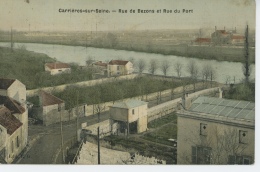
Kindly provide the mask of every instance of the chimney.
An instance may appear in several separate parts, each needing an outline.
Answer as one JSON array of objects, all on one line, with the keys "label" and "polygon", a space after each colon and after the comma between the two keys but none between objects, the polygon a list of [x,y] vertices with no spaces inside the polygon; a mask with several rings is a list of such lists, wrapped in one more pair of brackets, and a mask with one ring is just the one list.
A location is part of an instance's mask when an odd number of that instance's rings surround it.
[{"label": "chimney", "polygon": [[225,31],[225,27],[224,25],[224,29]]},{"label": "chimney", "polygon": [[235,34],[236,32],[236,26],[235,28]]}]

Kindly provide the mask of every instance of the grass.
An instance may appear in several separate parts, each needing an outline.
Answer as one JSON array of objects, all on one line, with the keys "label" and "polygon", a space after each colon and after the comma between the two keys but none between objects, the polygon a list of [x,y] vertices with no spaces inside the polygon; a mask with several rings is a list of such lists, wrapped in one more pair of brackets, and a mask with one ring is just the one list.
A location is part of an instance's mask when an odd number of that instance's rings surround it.
[{"label": "grass", "polygon": [[142,138],[156,143],[159,143],[171,146],[173,146],[173,143],[170,141],[167,140],[171,138],[174,139],[178,138],[177,137],[177,124],[171,123],[169,123],[159,129],[153,132],[145,134]]},{"label": "grass", "polygon": [[152,121],[148,123],[148,128],[155,128],[159,127],[163,125],[172,122],[170,123],[175,123],[176,125],[177,121],[177,115],[175,113],[171,113],[171,114],[164,116],[163,117]]}]

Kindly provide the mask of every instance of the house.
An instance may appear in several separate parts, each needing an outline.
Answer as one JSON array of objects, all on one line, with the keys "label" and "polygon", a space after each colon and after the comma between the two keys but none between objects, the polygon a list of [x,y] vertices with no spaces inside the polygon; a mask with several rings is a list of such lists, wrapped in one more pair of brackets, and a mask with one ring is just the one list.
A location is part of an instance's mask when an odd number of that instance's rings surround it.
[{"label": "house", "polygon": [[125,101],[117,102],[112,106],[110,108],[110,116],[111,120],[112,120],[120,125],[120,131],[121,133],[125,133],[128,135],[131,133],[139,133],[143,132],[147,130],[147,102],[142,101],[138,100],[131,99]]},{"label": "house", "polygon": [[57,62],[53,62],[55,63],[46,63],[45,66],[45,71],[50,72],[51,75],[55,75],[63,73],[71,73],[71,68],[69,64],[65,63]]},{"label": "house", "polygon": [[245,37],[237,34],[233,34],[231,35],[230,44],[238,44],[243,45],[245,40]]},{"label": "house", "polygon": [[65,105],[64,101],[55,96],[44,91],[40,91],[39,94],[39,101],[40,106],[39,110],[37,114],[39,119],[42,120],[44,125],[46,125],[46,126],[56,122],[60,121],[60,113],[65,110]]},{"label": "house", "polygon": [[255,130],[255,104],[251,102],[211,97],[206,97],[202,96],[194,100],[191,104],[190,108],[177,111],[177,120],[178,128],[177,139],[178,143],[177,150],[177,163],[180,164],[254,164]]},{"label": "house", "polygon": [[12,79],[0,78],[0,95],[5,96],[11,97],[12,98],[21,103],[23,103],[26,99],[26,89],[25,85],[18,80],[16,79]]},{"label": "house", "polygon": [[107,76],[107,70],[108,64],[106,63],[101,62],[103,61],[99,61],[92,63],[92,66],[96,69],[97,69],[100,74]]},{"label": "house", "polygon": [[0,96],[0,159],[4,160],[7,163],[11,163],[22,151],[26,146],[27,145],[28,131],[28,112],[25,104],[23,105],[17,101],[7,96]]},{"label": "house", "polygon": [[108,64],[108,69],[107,67],[108,73],[108,77],[115,76],[123,75],[127,75],[133,73],[133,65],[130,61],[118,60],[111,60]]}]

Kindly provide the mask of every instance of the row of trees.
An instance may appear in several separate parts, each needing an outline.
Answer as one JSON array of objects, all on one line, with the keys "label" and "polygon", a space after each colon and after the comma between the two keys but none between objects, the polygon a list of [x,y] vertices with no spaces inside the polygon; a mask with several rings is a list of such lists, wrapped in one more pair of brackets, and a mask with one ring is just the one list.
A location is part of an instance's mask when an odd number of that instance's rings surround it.
[{"label": "row of trees", "polygon": [[204,65],[201,69],[199,67],[194,60],[192,60],[185,66],[180,62],[178,61],[172,65],[171,64],[170,62],[166,60],[162,61],[162,63],[159,63],[159,61],[155,59],[151,59],[148,65],[142,58],[135,62],[132,57],[130,60],[134,65],[139,73],[143,73],[145,69],[149,68],[148,69],[148,70],[153,76],[159,69],[162,73],[163,71],[164,76],[167,76],[168,73],[170,68],[173,67],[175,73],[178,78],[182,78],[184,70],[188,73],[193,82],[195,88],[195,84],[199,78],[203,80],[204,81],[211,81],[211,87],[214,79],[216,79],[216,72],[212,65],[208,64]]}]

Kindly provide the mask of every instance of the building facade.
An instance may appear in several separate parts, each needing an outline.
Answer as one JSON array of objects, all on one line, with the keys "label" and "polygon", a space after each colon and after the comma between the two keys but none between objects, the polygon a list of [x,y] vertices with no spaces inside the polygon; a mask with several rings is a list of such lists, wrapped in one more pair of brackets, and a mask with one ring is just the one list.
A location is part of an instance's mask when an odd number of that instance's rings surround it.
[{"label": "building facade", "polygon": [[194,101],[193,101],[189,109],[183,109],[177,112],[178,118],[178,130],[177,139],[178,143],[177,152],[177,163],[180,164],[254,164],[255,128],[255,104],[250,102],[224,99],[220,98],[206,97],[199,97]]},{"label": "building facade", "polygon": [[55,62],[53,63],[46,63],[45,66],[45,71],[50,72],[51,75],[55,75],[65,73],[71,73],[71,69],[70,65],[66,63]]},{"label": "building facade", "polygon": [[108,73],[108,77],[114,76],[127,75],[133,73],[133,65],[130,61],[116,60],[111,60],[108,64],[107,69]]},{"label": "building facade", "polygon": [[11,163],[22,151],[26,147],[28,139],[28,112],[26,102],[26,90],[25,86],[20,81],[12,79],[2,79],[1,77],[0,82],[0,158],[7,163]]},{"label": "building facade", "polygon": [[138,100],[137,100],[132,99],[120,102],[116,102],[113,106],[110,107],[110,117],[114,122],[118,122],[120,126],[120,132],[129,134],[132,133],[140,133],[146,131],[147,127],[147,102],[145,102]]}]

